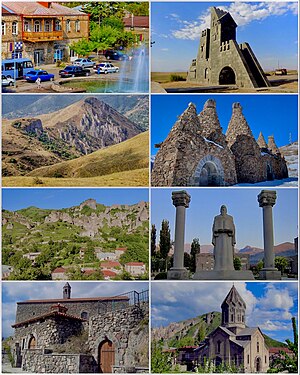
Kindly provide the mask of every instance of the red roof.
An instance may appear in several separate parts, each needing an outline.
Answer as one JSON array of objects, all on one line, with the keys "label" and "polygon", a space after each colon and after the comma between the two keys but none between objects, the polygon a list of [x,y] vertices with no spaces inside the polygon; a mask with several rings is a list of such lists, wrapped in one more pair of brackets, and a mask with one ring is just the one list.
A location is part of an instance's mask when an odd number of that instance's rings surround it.
[{"label": "red roof", "polygon": [[96,270],[85,270],[84,273],[84,275],[90,275],[96,272]]},{"label": "red roof", "polygon": [[125,17],[123,18],[123,22],[125,27],[136,27],[149,28],[149,16],[132,16],[134,17],[128,16],[130,17]]},{"label": "red roof", "polygon": [[117,275],[115,272],[108,270],[103,270],[102,273],[105,277],[113,277]]},{"label": "red roof", "polygon": [[46,16],[56,16],[60,15],[64,16],[71,15],[84,15],[89,16],[83,12],[76,9],[67,7],[60,4],[56,2],[20,2],[14,1],[6,2],[5,0],[2,4],[17,14],[27,15]]},{"label": "red roof", "polygon": [[127,249],[127,247],[121,248],[122,247],[118,248],[115,250],[122,251],[126,251]]},{"label": "red roof", "polygon": [[107,262],[102,262],[100,265],[101,268],[110,268],[121,267],[121,264],[119,262],[115,261],[105,261]]},{"label": "red roof", "polygon": [[285,352],[286,353],[292,353],[292,352],[289,348],[285,347],[272,347],[270,348],[269,349],[269,353],[272,354],[276,354],[280,352],[281,351]]},{"label": "red roof", "polygon": [[129,262],[124,265],[133,266],[144,266],[144,263],[142,262]]},{"label": "red roof", "polygon": [[62,267],[59,267],[55,269],[51,272],[54,273],[65,273],[66,271],[66,269]]},{"label": "red roof", "polygon": [[87,320],[85,319],[71,315],[64,313],[56,311],[52,311],[52,312],[47,313],[27,320],[15,323],[12,327],[15,328],[19,327],[25,324],[32,323],[41,319],[43,319],[54,316],[55,317],[57,316],[70,319],[82,321],[82,322]]}]

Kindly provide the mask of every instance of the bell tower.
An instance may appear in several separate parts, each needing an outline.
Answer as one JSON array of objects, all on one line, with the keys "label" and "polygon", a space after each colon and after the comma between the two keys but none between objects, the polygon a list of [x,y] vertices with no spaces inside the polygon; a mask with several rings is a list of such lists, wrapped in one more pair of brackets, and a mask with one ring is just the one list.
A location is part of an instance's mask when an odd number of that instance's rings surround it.
[{"label": "bell tower", "polygon": [[245,321],[246,305],[244,301],[240,295],[237,291],[234,284],[223,302],[221,306],[222,312],[222,320],[221,325],[225,327],[230,330],[236,334],[242,329],[246,327]]},{"label": "bell tower", "polygon": [[70,299],[71,297],[71,287],[68,282],[64,285],[63,290],[63,299]]}]

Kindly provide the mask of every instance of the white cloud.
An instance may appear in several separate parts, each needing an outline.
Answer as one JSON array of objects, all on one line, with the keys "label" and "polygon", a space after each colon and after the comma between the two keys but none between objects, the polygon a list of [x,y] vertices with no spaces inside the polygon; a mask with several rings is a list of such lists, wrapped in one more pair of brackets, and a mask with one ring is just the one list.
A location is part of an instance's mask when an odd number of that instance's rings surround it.
[{"label": "white cloud", "polygon": [[161,48],[161,51],[166,52],[170,50],[167,48]]},{"label": "white cloud", "polygon": [[[296,15],[298,14],[298,3],[296,2],[291,3],[283,2],[273,2],[251,3],[233,2],[229,7],[225,6],[219,6],[219,8],[230,12],[231,15],[235,21],[239,26],[244,26],[249,24],[254,21],[260,21],[272,16],[281,16],[286,14],[289,12]],[[172,34],[176,39],[192,40],[196,40],[200,38],[201,31],[210,27],[210,9],[206,9],[195,21],[188,21],[177,19],[179,28],[176,30],[172,30]]]}]

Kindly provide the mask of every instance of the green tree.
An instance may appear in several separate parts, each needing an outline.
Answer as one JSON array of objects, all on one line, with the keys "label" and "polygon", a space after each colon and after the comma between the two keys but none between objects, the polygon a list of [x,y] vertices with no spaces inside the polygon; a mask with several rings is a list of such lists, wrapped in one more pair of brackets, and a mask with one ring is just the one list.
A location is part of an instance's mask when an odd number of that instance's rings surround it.
[{"label": "green tree", "polygon": [[242,266],[241,260],[240,258],[236,256],[235,258],[234,256],[234,269],[237,270],[241,270]]},{"label": "green tree", "polygon": [[163,347],[162,342],[160,342],[155,340],[152,342],[151,359],[151,369],[153,373],[165,373],[170,371],[172,367],[172,362],[170,356],[170,354],[166,353],[163,352]]},{"label": "green tree", "polygon": [[156,228],[154,224],[152,224],[151,231],[151,256],[155,256],[156,254]]},{"label": "green tree", "polygon": [[184,252],[184,267],[188,268],[189,270],[191,266],[191,258],[190,254],[189,254],[186,252]]},{"label": "green tree", "polygon": [[166,259],[168,256],[169,250],[170,252],[171,244],[170,234],[169,221],[167,220],[163,220],[161,225],[160,236],[160,254],[161,258]]},{"label": "green tree", "polygon": [[200,344],[205,338],[207,333],[206,326],[204,322],[201,322],[201,324],[199,326],[198,332],[197,333],[196,344]]},{"label": "green tree", "polygon": [[278,256],[276,257],[275,258],[275,267],[280,271],[282,275],[286,270],[289,264],[288,259],[282,256]]},{"label": "green tree", "polygon": [[93,43],[88,40],[84,38],[76,42],[72,42],[74,43],[70,44],[70,49],[74,51],[77,54],[81,56],[87,57],[90,53],[94,51],[95,47],[94,43]]},{"label": "green tree", "polygon": [[200,245],[199,238],[194,238],[191,245],[191,253],[190,251],[191,257],[190,266],[190,270],[193,274],[196,270],[196,257],[200,252]]}]

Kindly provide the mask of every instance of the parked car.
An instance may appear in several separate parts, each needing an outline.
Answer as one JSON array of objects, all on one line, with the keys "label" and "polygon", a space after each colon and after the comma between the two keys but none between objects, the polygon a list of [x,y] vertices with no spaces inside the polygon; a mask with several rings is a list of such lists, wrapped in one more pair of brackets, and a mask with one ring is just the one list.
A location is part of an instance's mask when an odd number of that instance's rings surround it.
[{"label": "parked car", "polygon": [[104,74],[111,73],[115,73],[119,72],[119,67],[115,66],[111,63],[101,63],[99,64],[95,64],[93,67],[94,71],[99,74],[104,73]]},{"label": "parked car", "polygon": [[14,79],[10,77],[8,77],[2,74],[2,87],[11,86],[15,85],[14,84]]},{"label": "parked car", "polygon": [[106,50],[104,54],[107,60],[129,60],[129,59],[128,55],[120,51],[114,50]]},{"label": "parked car", "polygon": [[276,69],[275,71],[275,75],[287,75],[287,69],[283,68],[279,69]]},{"label": "parked car", "polygon": [[39,78],[40,78],[42,82],[47,81],[53,81],[54,79],[54,74],[48,73],[47,71],[43,70],[32,70],[27,73],[26,74],[24,77],[28,82],[34,82]]},{"label": "parked car", "polygon": [[86,58],[79,58],[74,61],[74,65],[84,67],[82,68],[86,68],[93,67],[94,64],[90,59]]},{"label": "parked car", "polygon": [[88,76],[90,75],[90,71],[89,69],[85,69],[79,66],[69,65],[71,66],[66,66],[64,69],[59,71],[59,76],[60,74],[61,78],[71,77],[80,76]]}]

